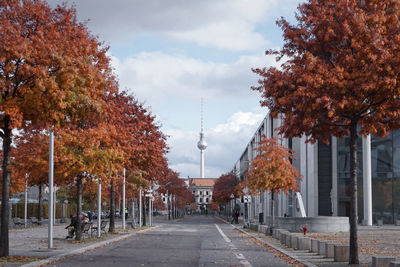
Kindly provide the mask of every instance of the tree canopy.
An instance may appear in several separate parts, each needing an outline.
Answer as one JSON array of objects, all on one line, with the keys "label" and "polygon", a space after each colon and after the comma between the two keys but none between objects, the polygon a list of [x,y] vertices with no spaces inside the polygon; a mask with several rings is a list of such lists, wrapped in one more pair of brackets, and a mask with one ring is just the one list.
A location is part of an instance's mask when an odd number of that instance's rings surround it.
[{"label": "tree canopy", "polygon": [[268,50],[267,55],[277,55],[277,60],[286,60],[279,69],[274,67],[253,70],[260,76],[259,85],[252,88],[262,93],[261,105],[268,107],[274,117],[280,114],[284,115],[280,131],[287,137],[306,137],[308,141],[315,142],[319,140],[328,142],[331,135],[341,138],[350,135],[350,176],[351,186],[350,237],[350,264],[358,264],[357,218],[358,214],[357,193],[357,134],[368,135],[385,136],[389,131],[400,128],[400,86],[400,67],[398,58],[400,54],[400,2],[395,0],[366,0],[358,1],[336,0],[309,0],[299,6],[296,16],[297,25],[292,25],[282,17],[276,22],[283,29],[284,45],[279,51]]}]

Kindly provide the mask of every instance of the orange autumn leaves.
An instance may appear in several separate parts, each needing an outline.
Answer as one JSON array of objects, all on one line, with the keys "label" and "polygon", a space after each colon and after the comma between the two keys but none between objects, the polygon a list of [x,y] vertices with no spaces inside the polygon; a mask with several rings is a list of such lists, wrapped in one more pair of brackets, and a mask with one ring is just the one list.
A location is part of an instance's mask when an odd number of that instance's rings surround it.
[{"label": "orange autumn leaves", "polygon": [[289,190],[298,191],[299,184],[297,183],[302,179],[299,173],[291,164],[290,159],[294,160],[294,157],[290,150],[278,143],[278,139],[275,137],[271,139],[263,138],[256,148],[257,155],[253,160],[249,169],[247,178],[243,184],[249,188],[251,193],[257,193],[265,191],[276,193],[284,192],[284,193],[288,194]]}]

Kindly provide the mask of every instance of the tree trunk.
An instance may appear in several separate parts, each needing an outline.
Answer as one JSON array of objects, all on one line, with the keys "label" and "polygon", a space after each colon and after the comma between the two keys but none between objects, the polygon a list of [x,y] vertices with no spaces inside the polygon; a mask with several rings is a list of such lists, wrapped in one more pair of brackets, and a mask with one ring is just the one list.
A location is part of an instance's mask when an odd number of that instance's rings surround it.
[{"label": "tree trunk", "polygon": [[2,194],[1,217],[1,223],[0,246],[0,257],[4,257],[9,256],[9,207],[10,185],[10,181],[11,173],[9,169],[10,159],[11,146],[12,138],[12,132],[9,128],[10,121],[10,117],[6,114],[4,118],[3,137],[3,155],[2,174],[3,178],[2,185]]},{"label": "tree trunk", "polygon": [[82,236],[81,226],[82,224],[81,216],[82,210],[82,178],[80,175],[77,179],[77,223],[76,236],[75,240],[76,240],[80,241]]},{"label": "tree trunk", "polygon": [[111,179],[110,190],[110,221],[109,232],[113,233],[114,231],[115,233],[115,198],[114,183],[114,179]]},{"label": "tree trunk", "polygon": [[142,211],[143,217],[142,215],[143,219],[143,224],[141,225],[146,226],[146,198],[144,193],[143,200]]},{"label": "tree trunk", "polygon": [[42,215],[43,211],[42,210],[43,206],[42,191],[42,186],[40,183],[39,187],[38,202],[38,224],[41,225],[42,223]]},{"label": "tree trunk", "polygon": [[351,193],[350,214],[349,222],[350,224],[350,238],[349,242],[350,246],[349,260],[349,264],[359,264],[358,245],[358,224],[357,220],[358,216],[357,190],[357,166],[358,162],[357,157],[357,141],[358,137],[357,130],[357,120],[352,120],[350,127],[351,127],[350,132],[350,195]]}]

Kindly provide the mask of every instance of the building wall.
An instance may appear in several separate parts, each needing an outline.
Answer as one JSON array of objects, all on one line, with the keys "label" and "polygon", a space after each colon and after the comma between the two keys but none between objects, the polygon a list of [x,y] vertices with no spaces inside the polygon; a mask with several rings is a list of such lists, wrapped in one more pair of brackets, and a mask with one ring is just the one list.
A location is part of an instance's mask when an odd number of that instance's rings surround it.
[{"label": "building wall", "polygon": [[[289,139],[284,139],[283,145],[292,147],[296,159],[292,163],[299,171],[303,177],[300,183],[300,189],[307,216],[348,216],[350,200],[349,180],[350,176],[349,169],[349,150],[348,146],[349,138],[339,139],[332,137],[329,146],[319,141],[314,144],[305,143],[306,137]],[[374,223],[378,219],[383,219],[385,223],[393,223],[396,219],[400,219],[400,131],[394,131],[384,138],[371,137],[371,152],[373,219]],[[254,149],[264,133],[268,139],[278,135],[276,129],[280,124],[280,118],[272,119],[267,115],[264,119],[235,165],[234,169],[243,179],[251,161],[256,155]],[[258,196],[254,196],[250,205],[251,220],[259,220],[259,216],[263,215],[263,222],[270,214],[270,192],[263,192]],[[283,194],[275,197],[275,216],[281,216],[300,216],[298,201]],[[363,185],[362,138],[360,136],[358,146],[358,199],[359,221],[363,220]]]}]

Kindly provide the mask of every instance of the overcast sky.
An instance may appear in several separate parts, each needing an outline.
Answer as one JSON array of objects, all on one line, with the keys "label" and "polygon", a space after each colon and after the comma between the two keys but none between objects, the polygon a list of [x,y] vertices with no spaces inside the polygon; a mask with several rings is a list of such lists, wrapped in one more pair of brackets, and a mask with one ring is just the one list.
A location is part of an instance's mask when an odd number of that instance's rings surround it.
[{"label": "overcast sky", "polygon": [[[276,19],[282,16],[292,21],[300,0],[115,0],[67,0],[68,5],[75,4],[80,20],[87,21],[89,29],[110,47],[110,56],[122,89],[126,89],[152,110],[158,121],[162,126],[162,131],[169,136],[168,142],[170,149],[168,157],[171,168],[180,173],[181,177],[199,177],[199,166],[200,154],[196,145],[199,138],[200,124],[200,98],[204,97],[204,118],[205,136],[208,146],[205,152],[205,177],[218,177],[222,174],[230,171],[244,149],[252,135],[266,113],[266,109],[259,106],[260,95],[250,90],[250,86],[257,84],[257,76],[251,72],[251,68],[276,65],[274,58],[265,56],[265,50],[273,48],[279,48],[283,43],[281,30],[275,24]],[[62,1],[49,1],[53,5]]]}]

